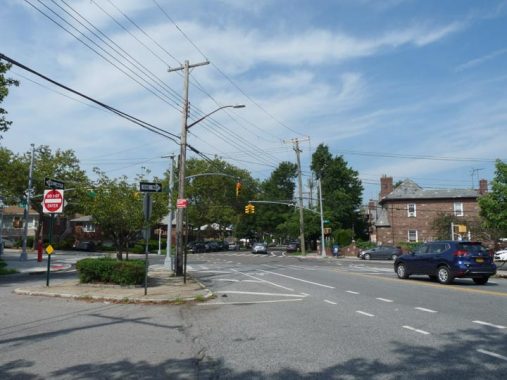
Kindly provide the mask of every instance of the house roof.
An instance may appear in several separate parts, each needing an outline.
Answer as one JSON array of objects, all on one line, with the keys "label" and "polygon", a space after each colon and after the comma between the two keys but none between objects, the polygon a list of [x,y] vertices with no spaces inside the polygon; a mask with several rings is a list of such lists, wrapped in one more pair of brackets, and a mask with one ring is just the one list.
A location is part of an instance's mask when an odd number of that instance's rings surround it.
[{"label": "house roof", "polygon": [[92,222],[93,220],[92,216],[88,216],[83,216],[70,220],[70,222]]},{"label": "house roof", "polygon": [[380,200],[381,203],[387,200],[414,199],[449,199],[472,198],[477,198],[479,194],[477,190],[473,189],[429,189],[427,190],[422,188],[413,181],[409,179],[405,179],[402,183],[391,192]]},{"label": "house roof", "polygon": [[[24,211],[24,208],[16,206],[5,206],[3,209],[3,213],[5,216],[10,215],[23,215]],[[30,208],[29,211],[29,215],[38,215],[38,212],[32,208]]]}]

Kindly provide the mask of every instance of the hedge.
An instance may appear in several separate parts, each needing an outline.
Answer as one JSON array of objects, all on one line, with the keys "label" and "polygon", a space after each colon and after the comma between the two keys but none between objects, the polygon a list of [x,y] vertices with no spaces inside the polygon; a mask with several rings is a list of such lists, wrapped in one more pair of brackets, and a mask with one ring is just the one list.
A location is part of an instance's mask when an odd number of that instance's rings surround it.
[{"label": "hedge", "polygon": [[87,258],[77,262],[76,267],[79,274],[80,283],[94,283],[98,282],[103,283],[109,283],[121,285],[139,285],[144,282],[145,272],[145,264],[143,260],[132,260],[124,261],[111,258]]}]

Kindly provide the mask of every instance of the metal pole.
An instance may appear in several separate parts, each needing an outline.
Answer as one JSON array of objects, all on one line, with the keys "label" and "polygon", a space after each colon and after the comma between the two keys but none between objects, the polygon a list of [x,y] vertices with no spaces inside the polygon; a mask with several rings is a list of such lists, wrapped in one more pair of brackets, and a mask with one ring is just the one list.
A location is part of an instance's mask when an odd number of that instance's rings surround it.
[{"label": "metal pole", "polygon": [[20,261],[27,261],[27,254],[26,250],[27,240],[28,228],[29,214],[31,197],[32,189],[32,178],[34,158],[34,144],[31,144],[32,150],[31,155],[31,159],[29,171],[29,180],[27,193],[26,198],[26,203],[24,213],[24,228],[22,244],[22,251],[20,257]]},{"label": "metal pole", "polygon": [[[54,215],[52,212],[50,215],[50,220],[49,239],[48,246],[51,246],[52,242],[53,226],[53,219]],[[46,255],[48,256],[47,267],[46,286],[49,287],[50,276],[50,272],[51,254],[53,253]]]},{"label": "metal pole", "polygon": [[297,158],[298,176],[299,200],[300,227],[301,254],[305,256],[305,246],[304,225],[304,213],[303,208],[302,185],[302,178],[300,158],[300,154],[301,150],[299,148],[299,141],[295,138],[295,147],[294,149],[296,153]]},{"label": "metal pole", "polygon": [[172,232],[173,210],[173,199],[172,201],[173,196],[174,178],[174,155],[169,156],[171,160],[170,164],[169,185],[168,198],[169,198],[168,202],[169,210],[169,218],[167,226],[166,256],[164,263],[165,267],[174,270],[173,260],[171,255],[172,241]]},{"label": "metal pole", "polygon": [[323,214],[322,197],[322,193],[321,180],[320,176],[318,180],[319,192],[319,196],[320,212],[321,232],[321,256],[326,256],[325,245],[324,224]]},{"label": "metal pole", "polygon": [[0,197],[0,257],[3,253],[3,212],[4,204],[3,199],[4,198]]}]

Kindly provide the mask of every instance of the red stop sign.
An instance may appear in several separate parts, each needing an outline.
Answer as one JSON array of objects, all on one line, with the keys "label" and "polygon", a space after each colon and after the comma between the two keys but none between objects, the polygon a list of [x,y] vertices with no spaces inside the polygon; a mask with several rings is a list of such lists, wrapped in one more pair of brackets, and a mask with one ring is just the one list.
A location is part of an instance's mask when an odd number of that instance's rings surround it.
[{"label": "red stop sign", "polygon": [[54,190],[45,190],[44,195],[43,204],[43,208],[44,212],[49,213],[58,213],[62,212],[63,208],[63,190],[58,190],[52,189]]}]

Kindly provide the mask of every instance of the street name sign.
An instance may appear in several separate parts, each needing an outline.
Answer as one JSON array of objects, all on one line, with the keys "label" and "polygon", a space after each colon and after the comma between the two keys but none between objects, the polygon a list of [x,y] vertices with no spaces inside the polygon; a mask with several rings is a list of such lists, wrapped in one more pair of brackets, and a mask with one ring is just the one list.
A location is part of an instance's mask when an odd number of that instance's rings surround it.
[{"label": "street name sign", "polygon": [[50,189],[52,190],[45,190],[44,193],[42,203],[43,209],[43,213],[62,213],[64,205],[64,190]]},{"label": "street name sign", "polygon": [[139,187],[139,191],[142,192],[162,192],[162,184],[160,183],[144,182],[140,182]]},{"label": "street name sign", "polygon": [[47,188],[64,190],[64,182],[46,177],[45,176],[45,181],[44,181],[46,189]]}]

